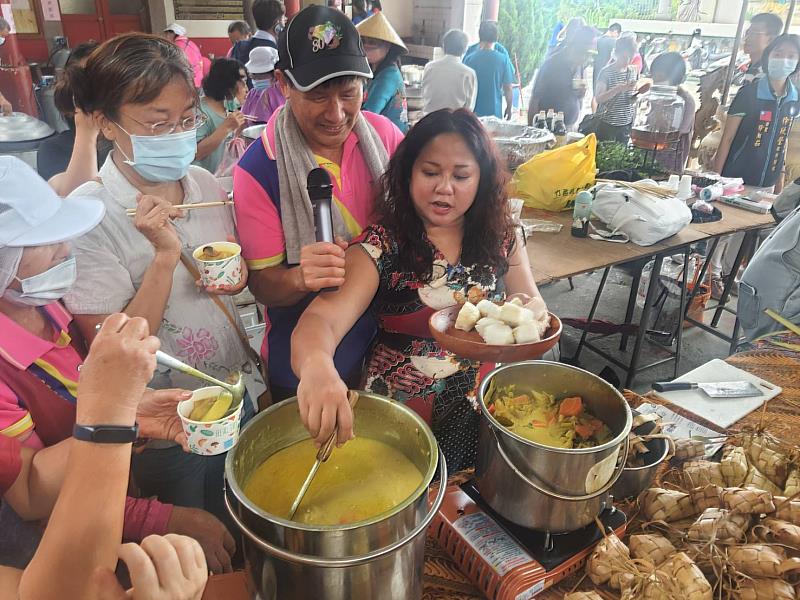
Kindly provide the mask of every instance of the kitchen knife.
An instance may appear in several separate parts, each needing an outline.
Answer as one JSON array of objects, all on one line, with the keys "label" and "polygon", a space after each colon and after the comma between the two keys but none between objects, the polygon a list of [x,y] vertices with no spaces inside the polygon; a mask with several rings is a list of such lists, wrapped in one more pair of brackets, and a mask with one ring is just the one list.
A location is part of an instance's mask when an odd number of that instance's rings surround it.
[{"label": "kitchen knife", "polygon": [[752,383],[747,381],[736,381],[709,383],[694,383],[673,381],[675,382],[656,382],[652,384],[652,388],[659,392],[681,391],[688,390],[701,389],[707,396],[715,398],[727,398],[754,397],[763,395],[762,391]]}]

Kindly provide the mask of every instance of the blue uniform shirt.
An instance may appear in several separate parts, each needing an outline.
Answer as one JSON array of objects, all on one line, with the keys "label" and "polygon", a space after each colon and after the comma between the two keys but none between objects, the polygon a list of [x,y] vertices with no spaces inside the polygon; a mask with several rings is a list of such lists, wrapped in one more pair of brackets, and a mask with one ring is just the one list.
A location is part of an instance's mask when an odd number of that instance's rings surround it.
[{"label": "blue uniform shirt", "polygon": [[800,110],[797,90],[791,81],[787,81],[786,94],[781,98],[776,98],[772,90],[767,77],[762,77],[747,84],[739,90],[728,111],[728,115],[741,117],[742,121],[732,142],[729,154],[722,170],[723,177],[741,177],[746,185],[761,187],[769,187],[776,183],[783,167],[788,137],[794,120]]},{"label": "blue uniform shirt", "polygon": [[495,116],[502,119],[503,85],[508,85],[514,82],[513,66],[508,56],[494,50],[479,49],[464,59],[464,64],[475,70],[477,77],[477,98],[474,112],[478,116]]}]

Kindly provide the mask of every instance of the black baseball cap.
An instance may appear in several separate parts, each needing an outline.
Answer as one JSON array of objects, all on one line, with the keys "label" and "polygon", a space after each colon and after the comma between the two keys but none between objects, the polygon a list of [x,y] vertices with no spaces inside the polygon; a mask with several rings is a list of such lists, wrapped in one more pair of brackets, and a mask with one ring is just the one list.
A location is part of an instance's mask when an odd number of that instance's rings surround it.
[{"label": "black baseball cap", "polygon": [[274,67],[284,72],[298,90],[305,92],[333,78],[344,76],[358,76],[368,78],[373,76],[364,51],[359,33],[348,17],[341,11],[323,6],[313,5],[306,8],[295,15],[281,34],[278,41],[279,61]]}]

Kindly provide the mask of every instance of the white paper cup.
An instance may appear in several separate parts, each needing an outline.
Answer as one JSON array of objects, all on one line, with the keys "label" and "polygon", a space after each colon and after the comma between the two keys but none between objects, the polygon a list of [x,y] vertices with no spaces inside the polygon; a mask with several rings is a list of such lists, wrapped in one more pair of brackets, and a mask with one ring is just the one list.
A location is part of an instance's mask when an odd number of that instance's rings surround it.
[{"label": "white paper cup", "polygon": [[[237,286],[241,284],[243,274],[242,269],[241,247],[237,243],[227,242],[214,242],[200,246],[194,250],[193,257],[200,271],[202,284],[206,287]],[[203,249],[209,246],[218,251],[233,252],[233,255],[220,259],[207,260],[203,258]]]},{"label": "white paper cup", "polygon": [[227,391],[217,385],[196,390],[192,393],[192,397],[178,404],[178,413],[181,419],[183,429],[187,437],[188,445],[192,453],[209,456],[225,453],[233,447],[238,439],[243,401],[239,401],[239,405],[233,413],[229,414],[218,420],[207,422],[192,420],[189,416],[194,407],[196,401],[203,400],[218,396]]}]

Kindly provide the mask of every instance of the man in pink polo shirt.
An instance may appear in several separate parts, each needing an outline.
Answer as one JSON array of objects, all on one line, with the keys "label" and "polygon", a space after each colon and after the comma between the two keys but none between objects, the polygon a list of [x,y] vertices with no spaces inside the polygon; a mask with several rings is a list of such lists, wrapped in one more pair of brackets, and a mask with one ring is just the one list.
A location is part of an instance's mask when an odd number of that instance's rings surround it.
[{"label": "man in pink polo shirt", "polygon": [[[262,353],[268,362],[273,400],[294,396],[298,382],[290,366],[291,333],[304,309],[321,289],[343,285],[345,269],[344,247],[372,222],[373,200],[379,178],[403,134],[385,117],[361,111],[363,80],[372,76],[359,36],[351,21],[341,12],[327,7],[309,6],[294,17],[280,37],[276,78],[287,100],[285,107],[273,114],[261,138],[250,146],[234,171],[234,191],[239,239],[250,270],[249,287],[257,299],[267,307],[268,329]],[[312,207],[305,184],[310,171],[318,166],[328,170],[333,188],[333,224],[338,243],[316,243]],[[334,361],[345,383],[358,387],[364,355],[375,333],[374,319],[368,313],[353,327],[338,348]]]}]

